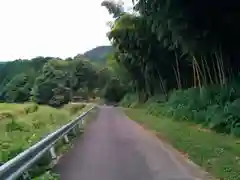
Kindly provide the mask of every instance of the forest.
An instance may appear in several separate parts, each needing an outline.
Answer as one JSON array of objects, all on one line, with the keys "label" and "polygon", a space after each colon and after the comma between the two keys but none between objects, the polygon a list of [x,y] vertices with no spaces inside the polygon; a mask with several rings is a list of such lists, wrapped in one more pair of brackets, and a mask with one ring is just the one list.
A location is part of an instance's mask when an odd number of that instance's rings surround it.
[{"label": "forest", "polygon": [[109,64],[115,75],[124,86],[123,90],[126,94],[120,102],[122,106],[133,107],[142,104],[147,104],[148,112],[152,114],[168,116],[178,120],[187,120],[195,122],[217,132],[240,136],[240,111],[239,52],[240,48],[239,43],[240,38],[239,27],[236,23],[240,20],[240,1],[231,1],[227,4],[223,1],[208,1],[160,0],[139,0],[134,2],[132,11],[125,10],[122,4],[111,1],[103,1],[102,4],[112,16],[112,20],[109,24],[109,31],[107,35],[115,50],[114,54],[109,59]]},{"label": "forest", "polygon": [[0,65],[0,69],[1,73],[0,78],[0,102],[15,103],[34,102],[38,104],[43,104],[55,107],[60,107],[75,98],[79,98],[82,100],[94,99],[100,96],[101,91],[104,87],[109,77],[108,70],[100,65],[91,61],[83,56],[79,55],[73,58],[69,58],[64,60],[59,58],[45,57],[37,57],[30,60],[17,60]]}]

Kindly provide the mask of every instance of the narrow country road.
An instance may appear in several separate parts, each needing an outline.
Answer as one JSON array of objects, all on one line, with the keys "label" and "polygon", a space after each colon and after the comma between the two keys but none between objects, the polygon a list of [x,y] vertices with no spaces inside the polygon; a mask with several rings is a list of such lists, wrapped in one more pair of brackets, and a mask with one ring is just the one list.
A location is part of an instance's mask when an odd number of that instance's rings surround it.
[{"label": "narrow country road", "polygon": [[128,119],[120,110],[112,107],[101,106],[97,118],[90,123],[83,136],[79,137],[74,143],[74,147],[61,158],[56,168],[56,172],[60,174],[61,180],[186,180],[207,179],[199,168],[189,163],[180,155],[168,145],[160,141],[157,137],[143,129],[143,128],[133,121]]}]

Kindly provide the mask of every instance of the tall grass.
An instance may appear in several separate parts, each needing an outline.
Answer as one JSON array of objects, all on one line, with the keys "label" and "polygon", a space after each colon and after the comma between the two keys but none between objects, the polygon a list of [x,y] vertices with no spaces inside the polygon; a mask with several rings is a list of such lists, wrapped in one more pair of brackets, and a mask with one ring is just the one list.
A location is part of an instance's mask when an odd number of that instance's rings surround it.
[{"label": "tall grass", "polygon": [[217,132],[222,133],[230,134],[236,136],[240,136],[240,93],[239,95],[240,90],[239,86],[232,86],[221,88],[217,87],[197,88],[193,88],[186,90],[179,90],[172,93],[166,103],[160,103],[152,101],[147,108],[148,114],[158,115],[160,114],[166,116],[171,117],[176,120],[182,120],[191,121],[213,130]]},{"label": "tall grass", "polygon": [[145,107],[148,114],[159,116],[157,115],[162,115],[167,116],[179,121],[191,121],[195,123],[200,124],[205,128],[208,128],[217,132],[229,134],[240,137],[240,85],[238,82],[234,82],[224,87],[216,86],[218,85],[198,88],[191,88],[184,90],[176,90],[170,93],[168,100],[165,100],[159,96],[151,97],[146,103],[142,104],[138,104],[136,100],[133,95],[129,94],[124,97],[120,104],[126,107]]},{"label": "tall grass", "polygon": [[[0,120],[0,161],[5,162],[18,154],[47,135],[68,122],[85,106],[83,105],[74,105],[74,107],[70,105],[61,109],[57,109],[47,106],[39,106],[32,104],[21,105],[15,104],[0,104],[0,114],[3,112],[9,112],[10,115]],[[70,109],[74,109],[74,113],[72,110]]]}]

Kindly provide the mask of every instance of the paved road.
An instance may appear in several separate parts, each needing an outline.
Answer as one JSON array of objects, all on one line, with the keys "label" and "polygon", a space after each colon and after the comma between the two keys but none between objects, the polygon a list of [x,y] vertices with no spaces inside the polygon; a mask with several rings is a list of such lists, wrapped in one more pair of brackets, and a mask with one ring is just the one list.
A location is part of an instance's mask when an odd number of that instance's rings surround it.
[{"label": "paved road", "polygon": [[61,158],[56,168],[62,180],[177,180],[188,180],[205,179],[203,172],[196,167],[186,162],[187,161],[168,145],[162,142],[152,134],[146,131],[136,123],[130,120],[121,112],[115,108],[101,106],[98,117],[90,123],[83,136],[76,140],[73,148]]}]

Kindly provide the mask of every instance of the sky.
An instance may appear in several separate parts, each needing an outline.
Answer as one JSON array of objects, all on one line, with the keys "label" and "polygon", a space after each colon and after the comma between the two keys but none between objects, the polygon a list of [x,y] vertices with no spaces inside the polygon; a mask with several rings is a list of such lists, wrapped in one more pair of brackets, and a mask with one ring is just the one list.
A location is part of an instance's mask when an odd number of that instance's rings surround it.
[{"label": "sky", "polygon": [[[84,52],[100,45],[108,45],[109,43],[106,34],[110,28],[105,24],[112,19],[107,10],[103,7],[101,5],[102,0],[0,0],[0,61],[7,61],[17,59],[29,59],[38,56],[48,56],[64,58],[71,57]],[[125,0],[126,6],[132,0]]]}]

